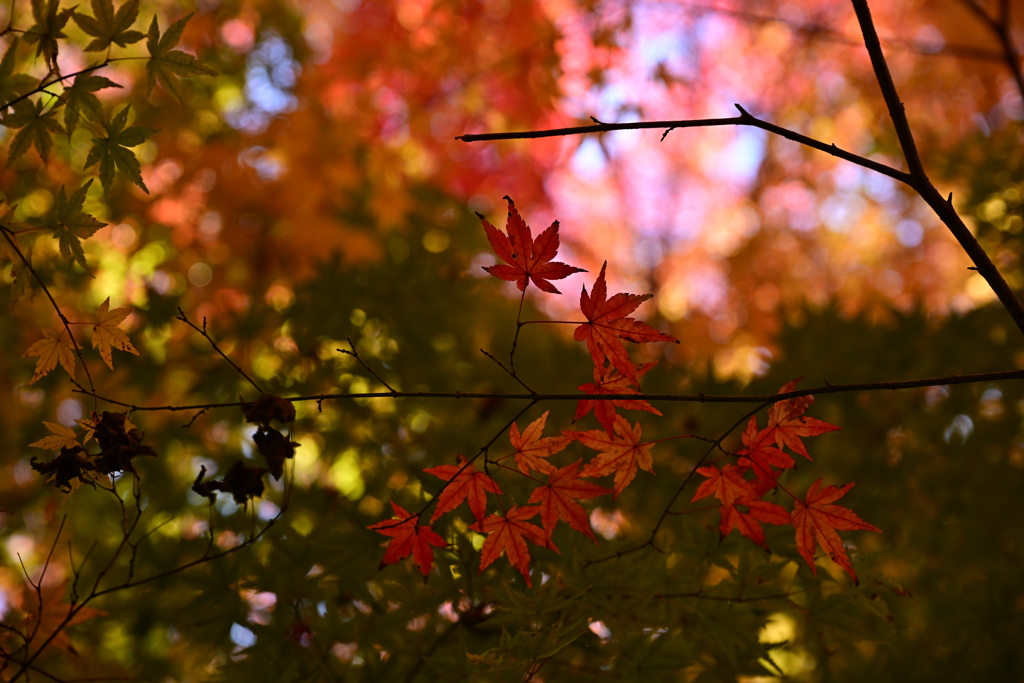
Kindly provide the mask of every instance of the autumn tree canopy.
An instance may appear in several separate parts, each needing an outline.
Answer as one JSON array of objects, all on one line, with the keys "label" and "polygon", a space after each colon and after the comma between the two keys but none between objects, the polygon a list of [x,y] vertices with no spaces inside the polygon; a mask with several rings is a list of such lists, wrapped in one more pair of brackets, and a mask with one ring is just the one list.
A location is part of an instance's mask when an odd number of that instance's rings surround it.
[{"label": "autumn tree canopy", "polygon": [[677,680],[932,680],[962,671],[974,681],[1022,678],[1024,474],[1021,237],[1023,231],[1024,12],[1009,2],[746,2],[487,0],[110,2],[16,1],[0,9],[0,271],[10,302],[0,337],[0,676],[4,681]]}]

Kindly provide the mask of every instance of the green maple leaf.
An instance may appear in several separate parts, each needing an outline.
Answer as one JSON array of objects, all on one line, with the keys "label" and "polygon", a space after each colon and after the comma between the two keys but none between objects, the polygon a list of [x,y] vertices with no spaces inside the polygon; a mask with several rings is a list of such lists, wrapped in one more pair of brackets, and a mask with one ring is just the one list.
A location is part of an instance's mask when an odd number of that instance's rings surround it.
[{"label": "green maple leaf", "polygon": [[147,63],[148,77],[146,95],[149,96],[157,80],[182,103],[184,102],[177,78],[202,75],[214,76],[216,72],[202,65],[198,59],[184,52],[172,49],[178,42],[186,24],[193,15],[189,14],[172,25],[161,38],[157,19],[155,15],[150,26],[147,38],[147,46],[151,56]]},{"label": "green maple leaf", "polygon": [[49,153],[52,147],[52,133],[64,133],[64,129],[55,119],[57,109],[45,111],[42,100],[36,101],[22,100],[12,106],[13,111],[2,118],[0,124],[9,128],[20,129],[11,142],[6,168],[27,151],[33,143],[44,162],[48,161]]},{"label": "green maple leaf", "polygon": [[36,23],[26,32],[24,38],[27,43],[31,44],[38,43],[37,56],[44,56],[50,69],[56,69],[56,60],[58,53],[58,40],[67,36],[61,32],[74,12],[73,7],[59,12],[59,0],[31,0],[32,13]]},{"label": "green maple leaf", "polygon": [[140,0],[127,0],[115,13],[112,0],[90,0],[94,17],[75,12],[72,17],[83,31],[94,38],[85,48],[85,51],[101,51],[107,49],[112,42],[121,47],[140,41],[145,36],[140,31],[128,30],[138,17]]},{"label": "green maple leaf", "polygon": [[54,238],[58,240],[60,254],[69,264],[76,261],[87,269],[87,265],[81,240],[91,237],[97,229],[107,225],[82,211],[86,195],[93,181],[91,179],[69,197],[66,196],[64,185],[62,186],[51,210],[45,218],[30,220],[33,225],[52,230]]},{"label": "green maple leaf", "polygon": [[126,105],[106,126],[107,136],[93,138],[94,144],[89,153],[85,165],[86,169],[98,162],[101,182],[105,190],[109,189],[115,175],[115,169],[148,194],[148,189],[142,179],[140,164],[135,154],[128,149],[141,144],[156,132],[155,130],[136,126],[125,128],[127,121],[130,105]]},{"label": "green maple leaf", "polygon": [[103,108],[99,100],[93,93],[99,90],[107,88],[121,88],[122,86],[104,77],[84,74],[76,77],[74,84],[64,91],[65,100],[64,123],[69,138],[73,133],[81,116],[100,122],[104,121],[105,117]]},{"label": "green maple leaf", "polygon": [[16,39],[9,46],[0,62],[0,110],[6,110],[8,103],[25,93],[36,83],[35,79],[26,74],[14,74],[16,51],[20,41]]}]

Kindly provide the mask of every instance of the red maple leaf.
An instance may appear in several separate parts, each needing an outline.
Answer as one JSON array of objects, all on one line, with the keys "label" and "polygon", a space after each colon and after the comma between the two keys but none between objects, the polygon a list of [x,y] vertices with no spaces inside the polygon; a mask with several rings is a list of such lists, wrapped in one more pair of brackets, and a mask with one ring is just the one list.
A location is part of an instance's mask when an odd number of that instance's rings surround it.
[{"label": "red maple leaf", "polygon": [[593,498],[610,493],[611,490],[590,482],[579,479],[577,474],[582,460],[549,473],[548,484],[535,488],[528,502],[532,504],[539,504],[541,511],[541,518],[548,539],[550,539],[559,518],[565,521],[573,529],[584,534],[597,543],[586,511],[575,500]]},{"label": "red maple leaf", "polygon": [[[743,478],[745,468],[732,465],[727,465],[722,471],[713,466],[698,468],[697,473],[708,478],[697,490],[691,502],[696,501],[713,494],[722,504],[721,510],[720,533],[723,538],[734,529],[739,529],[740,533],[759,545],[765,547],[764,531],[759,523],[786,524],[790,523],[790,513],[779,505],[759,499],[760,494],[756,490],[755,483]],[[740,506],[748,508],[745,513]]]},{"label": "red maple leaf", "polygon": [[[598,401],[587,399],[580,399],[574,417],[574,421],[581,419],[593,410],[596,418],[609,434],[613,433],[616,407],[632,410],[643,410],[661,417],[662,413],[643,400],[612,400]],[[631,385],[630,379],[619,373],[616,368],[601,368],[595,365],[594,370],[595,382],[582,385],[577,388],[593,395],[610,394],[639,394],[640,392]],[[653,361],[639,365],[636,371],[636,380],[641,378],[659,361]]]},{"label": "red maple leaf", "polygon": [[528,475],[531,468],[543,473],[553,472],[556,468],[546,458],[561,451],[575,439],[570,435],[560,435],[551,437],[541,438],[549,411],[547,411],[533,422],[520,434],[517,424],[513,423],[510,429],[510,440],[512,447],[516,449],[514,454],[518,466],[521,472]]},{"label": "red maple leaf", "polygon": [[773,445],[774,434],[772,429],[758,430],[756,416],[752,416],[741,437],[745,448],[738,451],[740,468],[751,468],[759,479],[754,484],[755,493],[759,496],[776,487],[779,475],[772,467],[777,467],[783,470],[793,468],[796,463],[788,454]]},{"label": "red maple leaf", "polygon": [[[384,556],[378,568],[382,569],[387,566],[407,557],[411,554],[424,577],[428,577],[433,561],[433,547],[445,547],[448,543],[430,527],[417,525],[419,515],[412,515],[393,501],[390,502],[396,517],[366,527],[391,538]],[[400,523],[394,524],[397,519]]]},{"label": "red maple leaf", "polygon": [[524,291],[530,280],[544,292],[561,294],[548,280],[562,279],[576,272],[587,272],[582,269],[559,262],[552,262],[559,248],[558,221],[554,222],[534,240],[530,228],[521,217],[511,198],[505,196],[509,206],[506,228],[508,234],[503,233],[490,224],[482,215],[478,214],[494,251],[505,263],[483,268],[489,273],[503,280],[515,281],[520,291]]},{"label": "red maple leaf", "polygon": [[584,285],[581,296],[580,308],[588,321],[575,329],[574,336],[577,341],[586,341],[595,366],[603,369],[607,361],[634,385],[639,386],[639,377],[637,367],[633,365],[621,340],[625,339],[637,343],[663,341],[679,342],[675,337],[663,333],[638,320],[626,317],[645,301],[651,298],[652,294],[638,295],[619,293],[608,299],[605,277],[606,266],[605,262],[589,296]]},{"label": "red maple leaf", "polygon": [[690,502],[695,502],[708,496],[713,495],[725,505],[732,505],[740,500],[754,498],[758,498],[751,481],[746,480],[743,476],[745,470],[735,465],[726,465],[723,470],[713,466],[697,468],[696,473],[709,478],[699,486]]},{"label": "red maple leaf", "polygon": [[518,508],[514,504],[504,517],[493,514],[469,526],[474,531],[488,534],[481,550],[480,572],[495,561],[504,551],[509,562],[524,576],[527,586],[532,587],[532,581],[529,573],[531,560],[526,540],[530,541],[536,545],[560,552],[550,540],[542,529],[525,521],[542,511],[540,507],[532,506]]},{"label": "red maple leaf", "polygon": [[479,521],[486,515],[486,492],[503,495],[497,483],[485,473],[475,472],[473,465],[460,453],[457,465],[443,465],[423,470],[450,483],[439,494],[436,508],[431,520],[431,524],[443,514],[456,508],[463,500],[467,500],[474,517]]},{"label": "red maple leaf", "polygon": [[633,428],[628,421],[621,416],[616,415],[613,436],[602,430],[590,430],[582,432],[572,432],[573,436],[586,446],[601,452],[586,465],[579,476],[584,477],[601,477],[614,474],[614,499],[635,477],[638,467],[653,474],[653,460],[650,452],[651,444],[641,443],[641,426],[638,422]]},{"label": "red maple leaf", "polygon": [[[802,416],[814,402],[813,396],[806,396],[777,402],[768,409],[768,430],[774,430],[774,437],[779,448],[786,446],[811,461],[811,459],[800,437],[813,436],[841,429],[839,427],[812,417]],[[794,390],[800,378],[781,386],[779,393],[786,393]]]},{"label": "red maple leaf", "polygon": [[858,583],[858,579],[841,540],[835,530],[867,530],[881,533],[881,529],[863,521],[850,509],[832,503],[845,495],[855,484],[850,482],[841,488],[831,485],[819,490],[821,478],[810,486],[805,501],[796,500],[791,522],[796,530],[796,539],[797,549],[815,574],[817,573],[814,561],[815,542]]}]

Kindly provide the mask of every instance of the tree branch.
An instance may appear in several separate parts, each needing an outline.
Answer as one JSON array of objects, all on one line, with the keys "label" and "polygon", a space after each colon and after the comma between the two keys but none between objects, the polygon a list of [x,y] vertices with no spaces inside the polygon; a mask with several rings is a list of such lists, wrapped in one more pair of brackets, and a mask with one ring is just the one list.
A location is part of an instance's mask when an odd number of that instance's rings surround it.
[{"label": "tree branch", "polygon": [[[366,398],[479,399],[524,400],[529,401],[579,401],[638,400],[691,403],[753,403],[774,402],[811,395],[874,391],[888,391],[918,388],[1024,379],[1024,370],[1005,371],[910,380],[841,384],[827,382],[823,385],[781,393],[756,395],[672,394],[625,394],[541,393],[455,392],[373,392],[342,394],[324,394],[286,398],[292,402],[301,402]],[[104,397],[84,389],[80,387],[72,392],[93,396],[107,403],[141,411],[183,411],[243,406],[246,402],[232,402],[188,405],[140,406]]]},{"label": "tree branch", "polygon": [[987,281],[1019,329],[1024,335],[1024,307],[991,259],[952,206],[952,194],[944,199],[928,177],[912,134],[903,103],[900,99],[885,59],[871,15],[867,0],[851,0],[860,25],[875,74],[909,169],[911,178],[910,184],[933,210],[952,233],[974,264],[978,271]]},{"label": "tree branch", "polygon": [[503,133],[467,134],[455,138],[467,142],[543,138],[606,132],[621,130],[664,129],[668,133],[675,129],[729,126],[745,126],[758,128],[869,169],[906,184],[911,185],[911,176],[907,173],[807,136],[760,119],[750,114],[737,103],[736,108],[741,112],[738,117],[618,123],[600,123],[592,125],[545,130]]}]

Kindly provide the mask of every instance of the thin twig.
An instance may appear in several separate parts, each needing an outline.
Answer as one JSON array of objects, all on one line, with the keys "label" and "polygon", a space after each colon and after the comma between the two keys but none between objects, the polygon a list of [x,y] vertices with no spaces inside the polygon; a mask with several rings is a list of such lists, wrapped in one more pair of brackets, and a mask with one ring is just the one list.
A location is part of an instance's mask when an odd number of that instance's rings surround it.
[{"label": "thin twig", "polygon": [[[10,231],[5,226],[0,226],[0,232],[14,251],[25,268],[31,273],[50,302],[52,307],[57,314],[74,347],[77,359],[81,361],[88,380],[90,389],[95,393],[95,386],[81,349],[71,330],[71,324],[59,306],[48,288],[22,251]],[[98,407],[94,394],[94,412]]]},{"label": "thin twig", "polygon": [[267,393],[252,379],[233,361],[218,346],[210,336],[207,331],[207,321],[204,316],[202,328],[198,327],[188,319],[181,308],[178,307],[179,315],[176,319],[185,323],[198,332],[211,344],[212,348],[240,374],[245,379],[262,394]]},{"label": "thin twig", "polygon": [[352,356],[369,372],[384,386],[388,389],[392,397],[396,397],[398,392],[392,387],[363,360],[358,353],[350,337],[346,337],[347,340],[352,350],[348,351],[340,348],[336,349],[340,353]]},{"label": "thin twig", "polygon": [[[369,392],[345,394],[322,394],[286,398],[292,402],[303,402],[365,398],[399,398],[521,400],[533,402],[554,401],[575,401],[642,400],[664,402],[705,403],[751,403],[774,402],[811,395],[877,391],[890,391],[939,386],[983,383],[1024,379],[1024,369],[964,375],[955,375],[922,379],[844,384],[828,383],[824,385],[775,394],[741,395],[685,394],[643,394],[523,393],[475,392]],[[186,405],[138,406],[99,395],[80,388],[72,392],[95,396],[98,400],[114,405],[132,408],[136,411],[166,411],[170,412],[243,406],[245,402],[230,402]]]},{"label": "thin twig", "polygon": [[523,381],[514,370],[511,370],[507,368],[494,356],[485,350],[481,348],[480,351],[482,353],[493,361],[505,372],[519,383],[528,391],[535,395],[537,393]]},{"label": "thin twig", "polygon": [[1000,43],[1002,50],[1000,54],[1001,59],[1010,70],[1024,105],[1024,75],[1021,70],[1020,56],[1014,45],[1010,29],[1010,3],[1004,0],[1000,1],[999,14],[992,18],[976,0],[964,0],[964,4],[988,26],[995,34]]}]

